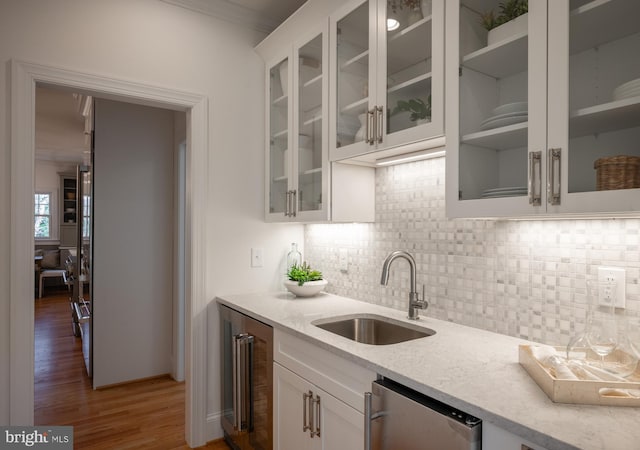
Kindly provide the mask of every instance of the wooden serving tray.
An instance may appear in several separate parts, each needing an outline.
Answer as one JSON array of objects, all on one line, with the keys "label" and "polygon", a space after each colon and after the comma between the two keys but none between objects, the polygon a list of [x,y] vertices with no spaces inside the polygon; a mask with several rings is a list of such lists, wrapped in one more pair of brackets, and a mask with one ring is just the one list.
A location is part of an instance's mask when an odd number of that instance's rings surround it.
[{"label": "wooden serving tray", "polygon": [[[640,395],[637,397],[625,391],[628,390],[640,390],[640,369],[636,368],[635,372],[628,377],[631,381],[624,382],[618,381],[567,380],[554,378],[548,371],[533,355],[530,345],[519,345],[519,363],[528,373],[553,402],[562,403],[616,406],[640,406]],[[565,350],[564,346],[555,348],[561,354]]]}]

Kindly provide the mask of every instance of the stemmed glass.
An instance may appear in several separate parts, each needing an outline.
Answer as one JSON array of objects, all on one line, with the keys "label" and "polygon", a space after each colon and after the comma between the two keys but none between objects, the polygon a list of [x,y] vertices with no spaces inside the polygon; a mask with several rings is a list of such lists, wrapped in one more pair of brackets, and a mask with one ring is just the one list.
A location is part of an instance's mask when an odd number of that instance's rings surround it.
[{"label": "stemmed glass", "polygon": [[617,323],[613,301],[606,301],[605,298],[614,299],[616,291],[616,284],[612,283],[593,281],[588,282],[588,292],[590,303],[590,310],[588,318],[586,333],[586,338],[590,348],[600,357],[601,367],[605,369],[605,357],[611,354],[616,348],[618,341],[618,330]]}]

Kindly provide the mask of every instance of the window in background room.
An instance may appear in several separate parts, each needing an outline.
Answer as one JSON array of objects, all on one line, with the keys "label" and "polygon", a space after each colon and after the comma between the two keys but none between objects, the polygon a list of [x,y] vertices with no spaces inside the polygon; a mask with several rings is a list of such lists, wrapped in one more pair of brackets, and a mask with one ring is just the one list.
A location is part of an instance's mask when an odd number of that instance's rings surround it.
[{"label": "window in background room", "polygon": [[34,235],[35,239],[51,239],[51,193],[41,192],[36,192],[35,196]]}]

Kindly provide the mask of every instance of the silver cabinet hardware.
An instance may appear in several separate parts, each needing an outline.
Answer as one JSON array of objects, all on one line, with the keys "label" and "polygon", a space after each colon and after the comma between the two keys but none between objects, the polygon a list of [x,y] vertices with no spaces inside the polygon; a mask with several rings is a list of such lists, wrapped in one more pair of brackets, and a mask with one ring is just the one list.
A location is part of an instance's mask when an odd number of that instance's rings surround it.
[{"label": "silver cabinet hardware", "polygon": [[314,416],[315,418],[313,405],[314,403],[313,392],[309,390],[308,395],[308,401],[307,405],[309,414],[308,429],[310,433],[310,437],[313,438],[314,436]]},{"label": "silver cabinet hardware", "polygon": [[284,213],[286,217],[296,217],[296,189],[286,191],[285,196],[286,194],[285,203],[285,213]]},{"label": "silver cabinet hardware", "polygon": [[383,118],[384,120],[383,111],[383,107],[381,106],[377,106],[375,107],[376,115],[376,139],[378,143],[382,143],[383,141]]},{"label": "silver cabinet hardware", "polygon": [[541,206],[541,198],[542,188],[541,184],[542,170],[541,162],[542,152],[540,151],[529,153],[529,170],[528,187],[529,203],[534,206]]},{"label": "silver cabinet hardware", "polygon": [[320,437],[320,400],[321,402],[320,396],[316,395],[315,398],[311,400],[312,405],[315,405],[314,413],[312,417],[316,419],[314,421],[315,423],[315,430],[311,429],[310,435],[313,439],[314,436]]},{"label": "silver cabinet hardware", "polygon": [[[547,158],[548,168],[547,200],[550,205],[560,205],[561,201],[561,148],[550,148],[548,151],[548,160]],[[557,183],[556,180],[556,171],[557,173]]]},{"label": "silver cabinet hardware", "polygon": [[310,438],[316,437],[320,437],[321,428],[320,419],[321,414],[320,403],[320,396],[314,394],[310,389],[307,393],[303,393],[302,397],[303,401],[303,432],[309,431]]},{"label": "silver cabinet hardware", "polygon": [[369,145],[373,145],[375,142],[374,135],[375,137],[375,118],[374,120],[375,109],[367,110],[367,119],[366,124],[367,122],[366,135],[366,141]]},{"label": "silver cabinet hardware", "polygon": [[297,203],[297,189],[296,191],[295,189],[291,191],[292,195],[292,204],[291,213],[290,213],[292,217],[296,217]]},{"label": "silver cabinet hardware", "polygon": [[234,342],[232,354],[233,362],[233,414],[234,428],[239,431],[245,430],[251,427],[250,406],[251,397],[250,399],[251,388],[250,384],[252,367],[251,366],[251,355],[253,343],[253,336],[244,333],[233,336]]},{"label": "silver cabinet hardware", "polygon": [[309,393],[303,393],[302,397],[303,399],[303,432],[305,432],[312,429],[309,419],[308,410],[308,405],[313,395],[312,391],[307,392]]}]

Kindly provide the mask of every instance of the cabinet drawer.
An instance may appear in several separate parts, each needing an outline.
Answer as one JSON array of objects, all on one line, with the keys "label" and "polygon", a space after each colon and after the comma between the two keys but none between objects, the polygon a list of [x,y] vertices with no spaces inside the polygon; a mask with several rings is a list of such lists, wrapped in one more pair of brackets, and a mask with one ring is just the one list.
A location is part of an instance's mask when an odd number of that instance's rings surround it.
[{"label": "cabinet drawer", "polygon": [[274,334],[274,360],[334,396],[361,412],[364,410],[364,392],[369,391],[371,387],[371,382],[376,379],[376,373],[333,354],[310,343],[275,329]]}]

